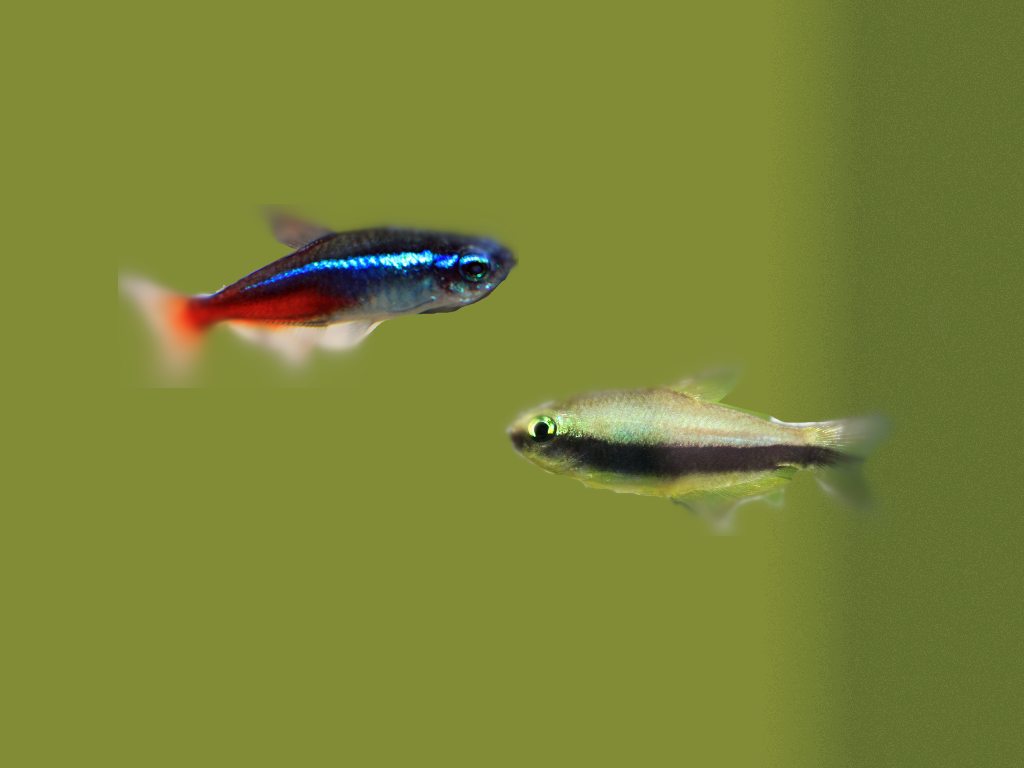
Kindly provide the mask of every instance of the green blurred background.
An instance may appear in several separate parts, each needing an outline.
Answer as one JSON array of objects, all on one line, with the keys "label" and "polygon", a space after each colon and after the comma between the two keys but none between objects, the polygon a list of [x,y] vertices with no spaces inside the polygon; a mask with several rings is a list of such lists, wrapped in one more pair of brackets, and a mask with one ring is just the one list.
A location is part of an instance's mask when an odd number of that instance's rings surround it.
[{"label": "green blurred background", "polygon": [[[65,268],[24,359],[36,382],[9,410],[15,444],[4,523],[4,765],[887,766],[1020,764],[1022,585],[1020,362],[1022,266],[1021,4],[788,1],[721,5],[470,4],[180,6],[161,12],[111,4],[42,18],[18,10],[7,53],[17,62],[8,157],[18,226],[33,247],[12,268],[37,282],[40,263]],[[222,330],[211,335],[200,380],[208,394],[159,395],[151,390],[152,343],[135,310],[118,296],[113,339],[67,315],[95,313],[94,265],[110,262],[184,292],[210,292],[285,254],[245,200],[308,201],[300,210],[341,230],[385,223],[489,234],[516,249],[522,264],[489,300],[459,313],[388,322],[351,356],[319,355],[298,374]],[[868,519],[849,514],[799,475],[781,512],[757,502],[742,508],[739,537],[719,538],[668,502],[592,490],[534,468],[513,453],[503,429],[523,409],[588,390],[659,385],[722,362],[748,370],[731,403],[791,420],[821,420],[881,409],[896,425],[867,468],[881,511]]]}]

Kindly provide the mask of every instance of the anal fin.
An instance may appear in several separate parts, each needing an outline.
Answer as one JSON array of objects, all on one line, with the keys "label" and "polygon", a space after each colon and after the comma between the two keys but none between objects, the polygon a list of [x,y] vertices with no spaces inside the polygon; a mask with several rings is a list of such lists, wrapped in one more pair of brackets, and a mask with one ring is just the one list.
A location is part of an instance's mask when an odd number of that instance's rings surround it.
[{"label": "anal fin", "polygon": [[693,491],[674,498],[673,501],[686,507],[692,512],[708,520],[719,533],[727,533],[731,531],[736,507],[745,502],[766,496],[770,502],[777,506],[781,503],[782,491],[801,468],[793,466],[784,466],[753,480],[706,490]]},{"label": "anal fin", "polygon": [[334,351],[355,348],[382,323],[371,321],[359,321],[320,327],[260,324],[238,321],[228,323],[229,327],[247,341],[265,346],[279,353],[288,362],[296,366],[305,362],[316,347]]},{"label": "anal fin", "polygon": [[736,501],[717,505],[707,505],[695,499],[672,498],[673,503],[686,507],[690,512],[703,518],[711,525],[717,534],[731,534],[734,530],[736,508],[740,503]]}]

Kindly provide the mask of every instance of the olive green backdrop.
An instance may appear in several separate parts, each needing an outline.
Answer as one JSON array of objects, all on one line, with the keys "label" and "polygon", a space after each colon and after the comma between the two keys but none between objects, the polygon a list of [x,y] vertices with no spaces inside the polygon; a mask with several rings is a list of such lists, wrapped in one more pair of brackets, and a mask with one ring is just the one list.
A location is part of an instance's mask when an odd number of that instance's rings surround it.
[{"label": "olive green backdrop", "polygon": [[[11,19],[9,188],[19,256],[11,261],[9,308],[38,321],[11,342],[20,394],[9,403],[8,495],[1,542],[5,615],[0,760],[13,766],[419,766],[996,766],[1019,764],[1021,693],[1021,423],[1014,397],[1021,378],[1021,15],[1019,4],[783,1],[722,6],[550,4],[257,5],[146,10],[128,5]],[[352,355],[319,355],[300,373],[220,329],[211,336],[195,392],[155,392],[152,341],[134,309],[118,296],[114,324],[99,321],[96,296],[111,289],[107,263],[185,292],[210,292],[283,255],[252,208],[254,200],[285,200],[339,230],[386,223],[489,234],[516,249],[522,264],[488,300],[456,314],[390,321]],[[711,365],[740,362],[748,374],[729,402],[789,420],[821,420],[881,409],[896,425],[867,468],[880,508],[874,517],[852,516],[799,475],[781,512],[758,501],[742,508],[738,537],[710,537],[702,523],[665,501],[595,491],[540,471],[513,454],[503,429],[523,409],[591,389],[661,385]]]}]

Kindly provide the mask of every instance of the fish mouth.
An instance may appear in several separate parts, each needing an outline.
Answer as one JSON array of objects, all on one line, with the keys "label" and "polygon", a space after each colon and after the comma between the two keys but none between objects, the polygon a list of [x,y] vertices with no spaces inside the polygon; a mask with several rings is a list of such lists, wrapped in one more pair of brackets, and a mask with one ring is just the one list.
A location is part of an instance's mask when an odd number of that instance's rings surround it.
[{"label": "fish mouth", "polygon": [[519,262],[514,253],[510,250],[498,245],[498,249],[490,255],[490,259],[497,275],[492,282],[492,289],[505,280],[513,269],[518,266]]},{"label": "fish mouth", "polygon": [[508,428],[507,433],[515,449],[518,453],[523,454],[526,446],[527,437],[525,432],[513,426]]}]

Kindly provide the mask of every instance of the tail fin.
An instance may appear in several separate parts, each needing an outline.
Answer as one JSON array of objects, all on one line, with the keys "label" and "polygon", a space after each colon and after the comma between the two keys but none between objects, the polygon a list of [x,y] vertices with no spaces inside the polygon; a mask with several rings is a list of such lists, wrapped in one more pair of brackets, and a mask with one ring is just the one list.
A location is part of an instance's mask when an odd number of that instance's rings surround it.
[{"label": "tail fin", "polygon": [[161,349],[163,364],[169,373],[180,375],[188,370],[197,355],[205,328],[195,321],[190,312],[190,298],[169,291],[141,278],[119,276],[119,290],[132,299],[140,310],[157,336]]},{"label": "tail fin", "polygon": [[806,425],[814,445],[832,449],[840,454],[839,460],[831,465],[813,469],[822,488],[848,505],[862,510],[871,509],[872,501],[863,474],[863,464],[870,453],[887,435],[890,429],[890,422],[879,413],[870,416]]}]

